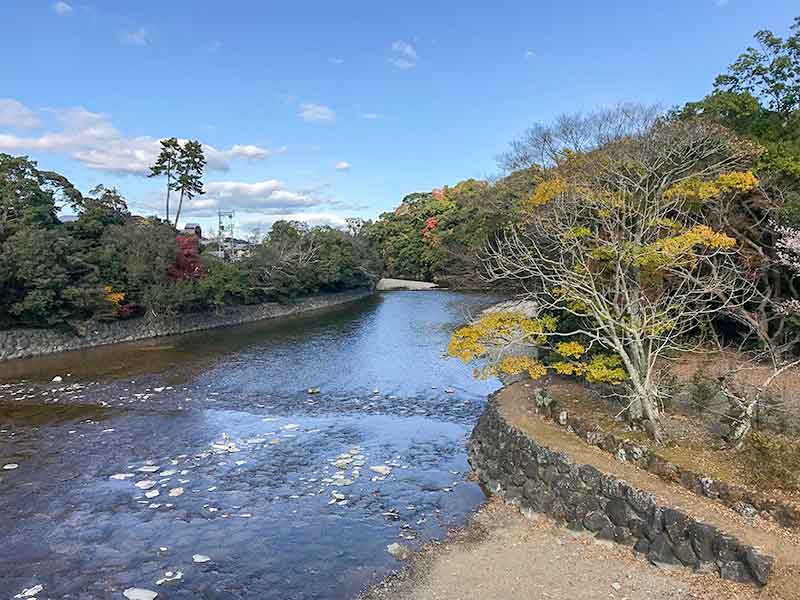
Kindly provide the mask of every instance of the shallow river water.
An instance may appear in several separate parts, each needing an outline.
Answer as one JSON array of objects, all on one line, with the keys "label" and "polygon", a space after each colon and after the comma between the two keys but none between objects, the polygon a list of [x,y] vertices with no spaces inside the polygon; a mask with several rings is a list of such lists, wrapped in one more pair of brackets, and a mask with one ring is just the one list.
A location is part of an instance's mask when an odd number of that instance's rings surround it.
[{"label": "shallow river water", "polygon": [[474,381],[471,368],[442,355],[452,330],[470,315],[497,300],[487,296],[445,292],[390,292],[344,307],[277,322],[267,322],[0,365],[0,597],[11,598],[42,585],[35,598],[121,598],[128,588],[158,591],[158,598],[348,599],[401,565],[386,549],[393,542],[414,546],[443,536],[448,528],[459,526],[484,497],[480,487],[468,481],[464,442],[496,381]]}]

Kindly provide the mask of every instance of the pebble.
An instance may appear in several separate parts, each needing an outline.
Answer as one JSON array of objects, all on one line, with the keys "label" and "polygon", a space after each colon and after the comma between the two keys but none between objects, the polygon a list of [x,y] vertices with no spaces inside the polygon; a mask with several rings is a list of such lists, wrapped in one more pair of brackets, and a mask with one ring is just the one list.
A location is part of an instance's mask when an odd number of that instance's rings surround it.
[{"label": "pebble", "polygon": [[13,470],[18,468],[19,466],[18,464],[14,463],[8,463],[3,466],[3,470]]},{"label": "pebble", "polygon": [[123,591],[123,596],[129,600],[154,600],[158,595],[158,593],[153,591],[141,588],[129,588]]},{"label": "pebble", "polygon": [[159,490],[150,490],[145,493],[145,497],[149,499],[155,498],[156,497],[160,495],[160,494]]},{"label": "pebble", "polygon": [[375,465],[377,466],[373,466],[369,467],[371,471],[375,472],[381,475],[389,475],[391,472],[391,468],[388,467],[384,465]]},{"label": "pebble", "polygon": [[159,466],[151,465],[146,465],[137,469],[137,471],[147,473],[153,473],[157,472],[160,468]]},{"label": "pebble", "polygon": [[167,582],[179,580],[183,578],[183,573],[180,571],[175,572],[171,571],[165,571],[164,576],[156,581],[156,585],[161,585]]},{"label": "pebble", "polygon": [[171,497],[176,497],[181,496],[184,492],[184,488],[180,487],[178,487],[170,490],[168,494]]},{"label": "pebble", "polygon": [[156,482],[151,480],[143,480],[136,483],[135,484],[136,487],[142,490],[148,490],[152,488],[156,485]]},{"label": "pebble", "polygon": [[54,376],[51,381],[55,383],[59,383],[63,381],[63,378],[60,376]]},{"label": "pebble", "polygon": [[15,599],[28,598],[34,597],[37,594],[44,589],[43,585],[39,584],[38,585],[25,589],[20,593],[14,596]]},{"label": "pebble", "polygon": [[387,551],[394,557],[399,560],[405,560],[409,555],[409,549],[405,546],[401,544],[397,543],[392,543],[387,546]]},{"label": "pebble", "polygon": [[195,554],[192,556],[193,562],[198,563],[205,563],[210,561],[211,560],[209,556],[204,555],[200,554]]},{"label": "pebble", "polygon": [[124,480],[129,479],[135,476],[134,473],[119,473],[110,476],[109,479],[116,480]]}]

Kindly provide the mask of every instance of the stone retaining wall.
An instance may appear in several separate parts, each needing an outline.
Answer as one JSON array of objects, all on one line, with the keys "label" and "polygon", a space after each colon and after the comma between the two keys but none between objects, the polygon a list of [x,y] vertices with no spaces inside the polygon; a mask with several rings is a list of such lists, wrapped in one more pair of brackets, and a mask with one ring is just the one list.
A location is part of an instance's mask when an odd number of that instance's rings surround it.
[{"label": "stone retaining wall", "polygon": [[[751,518],[758,514],[764,518],[771,518],[785,528],[800,529],[800,511],[763,492],[756,492],[734,484],[714,479],[705,474],[695,472],[664,459],[648,449],[611,433],[603,432],[586,424],[579,418],[561,413],[561,417],[555,416],[554,421],[576,434],[587,443],[607,451],[623,462],[631,462],[666,481],[679,484],[691,492],[720,502],[746,517]],[[559,412],[557,405],[553,412]]]},{"label": "stone retaining wall", "polygon": [[506,501],[519,506],[524,513],[543,513],[577,531],[589,531],[601,539],[628,545],[657,565],[684,566],[699,569],[715,569],[724,579],[765,584],[772,573],[774,559],[722,532],[669,507],[659,506],[651,493],[634,488],[615,476],[602,473],[592,466],[576,464],[565,454],[548,449],[506,422],[498,410],[497,401],[492,397],[472,433],[468,447],[469,461],[479,478],[494,493],[502,494]]},{"label": "stone retaining wall", "polygon": [[286,304],[272,303],[226,307],[222,313],[211,311],[178,315],[172,318],[140,318],[120,321],[88,322],[83,325],[79,334],[75,334],[46,329],[17,329],[0,331],[0,362],[15,359],[163,336],[179,334],[287,316],[328,307],[364,298],[372,294],[370,287],[342,292],[313,296]]}]

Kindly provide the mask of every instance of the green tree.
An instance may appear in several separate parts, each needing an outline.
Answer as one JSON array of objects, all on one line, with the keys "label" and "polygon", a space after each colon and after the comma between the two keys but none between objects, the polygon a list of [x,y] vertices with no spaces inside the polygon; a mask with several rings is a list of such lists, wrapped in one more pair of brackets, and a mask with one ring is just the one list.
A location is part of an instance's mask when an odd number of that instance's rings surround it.
[{"label": "green tree", "polygon": [[800,108],[800,15],[790,28],[791,35],[784,40],[769,30],[759,30],[754,37],[760,43],[758,48],[750,47],[730,65],[728,73],[718,76],[715,82],[715,89],[738,93],[747,92],[757,98],[764,98],[769,108],[774,111],[786,116]]},{"label": "green tree", "polygon": [[182,149],[176,137],[161,140],[161,149],[154,165],[150,167],[149,177],[165,175],[167,179],[166,192],[166,203],[165,208],[166,222],[170,224],[170,195],[175,180]]},{"label": "green tree", "polygon": [[181,149],[177,166],[177,179],[174,183],[173,189],[180,193],[179,202],[174,226],[178,226],[184,198],[190,200],[196,195],[204,194],[202,178],[206,162],[201,144],[195,140],[186,142]]}]

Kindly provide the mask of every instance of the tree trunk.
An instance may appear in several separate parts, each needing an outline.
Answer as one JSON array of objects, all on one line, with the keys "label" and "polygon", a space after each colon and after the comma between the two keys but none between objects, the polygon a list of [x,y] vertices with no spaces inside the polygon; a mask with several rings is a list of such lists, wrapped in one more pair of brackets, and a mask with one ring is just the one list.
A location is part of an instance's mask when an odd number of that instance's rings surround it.
[{"label": "tree trunk", "polygon": [[171,179],[168,172],[167,179],[168,183],[167,187],[166,202],[166,220],[167,224],[170,224],[170,201]]},{"label": "tree trunk", "polygon": [[184,194],[182,190],[181,193],[179,200],[178,208],[176,213],[175,226],[177,228],[179,224],[179,219],[182,207],[182,201],[183,203]]}]

